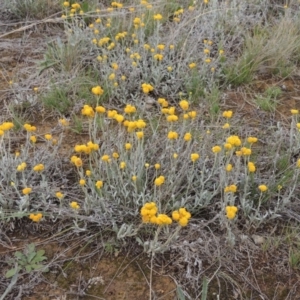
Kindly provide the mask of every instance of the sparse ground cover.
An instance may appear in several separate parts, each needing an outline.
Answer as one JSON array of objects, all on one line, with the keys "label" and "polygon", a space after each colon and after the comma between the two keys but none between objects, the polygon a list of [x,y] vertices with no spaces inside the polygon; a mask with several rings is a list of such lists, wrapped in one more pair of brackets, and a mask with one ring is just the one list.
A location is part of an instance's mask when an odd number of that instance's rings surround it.
[{"label": "sparse ground cover", "polygon": [[300,299],[299,272],[300,263],[299,206],[300,142],[299,98],[300,6],[299,1],[171,1],[155,2],[145,1],[105,2],[89,1],[75,2],[16,0],[3,3],[0,37],[1,141],[0,180],[1,266],[0,299],[290,299]]}]

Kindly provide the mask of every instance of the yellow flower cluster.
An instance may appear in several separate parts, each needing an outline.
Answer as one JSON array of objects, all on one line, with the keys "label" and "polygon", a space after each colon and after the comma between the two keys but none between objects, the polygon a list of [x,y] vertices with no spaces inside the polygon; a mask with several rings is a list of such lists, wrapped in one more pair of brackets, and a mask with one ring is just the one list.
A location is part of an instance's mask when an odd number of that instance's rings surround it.
[{"label": "yellow flower cluster", "polygon": [[168,216],[165,214],[160,214],[156,215],[158,210],[156,204],[153,202],[149,202],[151,203],[146,203],[141,209],[140,213],[142,217],[142,222],[145,223],[150,223],[155,224],[161,226],[165,225],[169,225],[172,223],[172,219]]},{"label": "yellow flower cluster", "polygon": [[55,195],[59,200],[63,199],[64,195],[64,194],[60,192],[56,192]]},{"label": "yellow flower cluster", "polygon": [[26,131],[31,132],[36,131],[36,127],[35,126],[31,126],[31,125],[26,123],[26,124],[23,125],[23,127]]},{"label": "yellow flower cluster", "polygon": [[11,122],[5,122],[1,124],[0,125],[0,135],[1,137],[4,133],[4,132],[9,130],[13,128],[14,126],[15,125]]},{"label": "yellow flower cluster", "polygon": [[92,88],[92,93],[95,95],[101,95],[105,92],[104,91],[100,86],[96,86]]},{"label": "yellow flower cluster", "polygon": [[212,152],[215,153],[219,153],[221,151],[221,147],[219,146],[216,146],[212,147]]},{"label": "yellow flower cluster", "polygon": [[30,219],[34,222],[39,222],[43,216],[42,213],[38,213],[34,214],[33,213],[29,215],[29,219]]},{"label": "yellow flower cluster", "polygon": [[233,136],[229,136],[226,140],[226,143],[231,144],[229,145],[233,146],[237,147],[241,145],[241,141],[239,137],[235,135],[231,135]]},{"label": "yellow flower cluster", "polygon": [[237,186],[235,185],[230,185],[226,187],[225,186],[224,192],[226,193],[230,192],[235,193],[237,190]]},{"label": "yellow flower cluster", "polygon": [[189,109],[189,104],[187,100],[181,100],[179,103],[179,104],[181,108],[181,109],[185,111]]},{"label": "yellow flower cluster", "polygon": [[103,181],[97,181],[95,184],[95,185],[97,189],[101,189],[103,186]]},{"label": "yellow flower cluster", "polygon": [[248,137],[247,140],[248,143],[252,144],[257,142],[259,140],[255,137]]},{"label": "yellow flower cluster", "polygon": [[77,210],[78,209],[80,208],[79,204],[75,201],[73,201],[70,203],[70,207]]},{"label": "yellow flower cluster", "polygon": [[94,143],[91,141],[90,141],[85,145],[86,144],[75,145],[74,150],[77,153],[82,153],[89,154],[93,151],[95,151],[99,150],[99,145],[95,143]]},{"label": "yellow flower cluster", "polygon": [[21,172],[24,171],[27,165],[25,162],[23,162],[17,166],[17,171]]},{"label": "yellow flower cluster", "polygon": [[154,88],[151,84],[143,83],[142,85],[142,89],[145,94],[147,94],[152,91],[154,90]]},{"label": "yellow flower cluster", "polygon": [[238,210],[239,209],[235,206],[226,206],[226,214],[227,218],[231,220],[232,219],[234,219]]},{"label": "yellow flower cluster", "polygon": [[[141,208],[140,215],[141,213],[143,223],[151,223],[151,219],[154,218],[157,213],[158,210],[156,204],[153,202],[149,202],[151,203],[145,203],[145,205]],[[153,220],[154,222],[154,219]]]},{"label": "yellow flower cluster", "polygon": [[174,131],[169,131],[168,134],[168,139],[173,140],[178,138],[178,133]]},{"label": "yellow flower cluster", "polygon": [[172,212],[172,216],[173,220],[178,222],[182,227],[187,226],[188,223],[190,218],[191,218],[191,214],[184,208],[179,208],[179,210],[176,210]]},{"label": "yellow flower cluster", "polygon": [[74,155],[74,156],[71,157],[71,162],[77,167],[81,167],[83,163],[80,157],[78,157]]},{"label": "yellow flower cluster", "polygon": [[191,157],[192,162],[194,162],[198,160],[200,156],[198,156],[200,155],[196,153],[192,153],[190,157]]},{"label": "yellow flower cluster", "polygon": [[153,16],[154,20],[158,20],[158,21],[162,19],[162,15],[160,14],[156,14]]},{"label": "yellow flower cluster", "polygon": [[31,193],[32,192],[32,188],[27,187],[23,189],[22,192],[24,195],[27,195]]},{"label": "yellow flower cluster", "polygon": [[224,111],[222,115],[224,118],[230,119],[232,117],[233,113],[230,109],[229,111]]},{"label": "yellow flower cluster", "polygon": [[39,164],[35,166],[34,165],[33,170],[36,172],[42,172],[44,169],[44,165],[43,164]]},{"label": "yellow flower cluster", "polygon": [[248,171],[251,173],[255,172],[256,170],[255,164],[254,163],[249,161],[248,164]]},{"label": "yellow flower cluster", "polygon": [[157,186],[161,186],[165,181],[165,177],[161,175],[162,176],[157,177],[154,182],[155,185]]},{"label": "yellow flower cluster", "polygon": [[118,2],[112,2],[111,5],[112,7],[121,8],[123,7],[123,4]]},{"label": "yellow flower cluster", "polygon": [[95,113],[93,108],[92,107],[88,105],[84,105],[83,109],[81,111],[82,115],[90,117],[94,117]]},{"label": "yellow flower cluster", "polygon": [[128,103],[124,109],[124,112],[128,114],[133,113],[137,112],[136,111],[136,107],[132,105],[129,104]]},{"label": "yellow flower cluster", "polygon": [[266,192],[268,189],[269,188],[265,185],[259,185],[258,187],[261,192]]}]

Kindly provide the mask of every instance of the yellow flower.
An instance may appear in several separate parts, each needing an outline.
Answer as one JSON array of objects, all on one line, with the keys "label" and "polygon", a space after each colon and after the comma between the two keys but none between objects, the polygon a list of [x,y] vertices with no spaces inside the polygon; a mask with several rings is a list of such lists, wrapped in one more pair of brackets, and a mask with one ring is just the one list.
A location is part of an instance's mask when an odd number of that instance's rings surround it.
[{"label": "yellow flower", "polygon": [[77,210],[78,209],[80,208],[79,204],[75,201],[73,201],[70,203],[70,207]]},{"label": "yellow flower", "polygon": [[226,193],[230,192],[235,193],[237,190],[237,186],[235,185],[230,185],[226,187],[225,186],[224,192]]},{"label": "yellow flower", "polygon": [[20,156],[20,152],[18,151],[16,151],[15,154],[16,157],[19,157]]},{"label": "yellow flower", "polygon": [[210,58],[206,58],[205,61],[205,62],[209,64],[211,61],[211,59]]},{"label": "yellow flower", "polygon": [[63,118],[61,119],[59,119],[59,124],[62,126],[68,126],[69,125],[69,121]]},{"label": "yellow flower", "polygon": [[109,155],[103,155],[101,158],[102,161],[106,162],[110,162],[110,158]]},{"label": "yellow flower", "polygon": [[96,106],[95,111],[98,113],[105,113],[106,111],[106,109],[102,106]]},{"label": "yellow flower", "polygon": [[295,115],[299,113],[299,110],[295,109],[291,109],[291,114]]},{"label": "yellow flower", "polygon": [[165,45],[163,44],[158,44],[157,47],[159,50],[164,50],[165,49]]},{"label": "yellow flower", "polygon": [[234,219],[238,210],[239,209],[235,206],[226,206],[225,211],[226,209],[226,214],[227,218],[231,220],[232,219]]},{"label": "yellow flower", "polygon": [[232,117],[233,113],[231,110],[227,110],[229,111],[224,111],[222,115],[224,118],[230,119]]},{"label": "yellow flower", "polygon": [[264,192],[268,190],[268,187],[265,185],[259,185],[258,187],[261,192]]},{"label": "yellow flower", "polygon": [[204,54],[209,54],[210,52],[210,50],[206,48],[203,50]]},{"label": "yellow flower", "polygon": [[77,167],[78,167],[82,166],[82,162],[81,158],[80,158],[76,156],[72,156],[71,158],[71,162]]},{"label": "yellow flower", "polygon": [[150,164],[149,163],[145,163],[144,167],[145,165],[145,168],[149,168]]},{"label": "yellow flower", "polygon": [[44,165],[43,164],[39,164],[35,166],[34,166],[33,170],[36,172],[40,172],[44,170]]},{"label": "yellow flower", "polygon": [[[155,217],[155,224],[162,226],[165,225],[170,225],[172,223],[172,219],[168,216],[165,214],[158,214],[156,218]],[[154,223],[154,222],[150,221],[153,223]]]},{"label": "yellow flower", "polygon": [[153,202],[147,202],[149,203],[145,203],[143,207],[141,208],[140,213],[141,214],[143,223],[150,223],[152,218],[153,218],[153,221],[155,221],[155,218],[154,218],[156,214],[158,209],[157,208],[156,204]]},{"label": "yellow flower", "polygon": [[187,132],[189,133],[185,133],[184,138],[185,141],[190,141],[192,137],[191,133]]},{"label": "yellow flower", "polygon": [[221,151],[221,147],[219,146],[216,146],[212,147],[212,152],[215,153],[219,153]]},{"label": "yellow flower", "polygon": [[70,5],[71,4],[67,1],[63,2],[63,4],[64,7],[69,7]]},{"label": "yellow flower", "polygon": [[109,118],[113,118],[117,115],[117,111],[115,110],[108,110],[107,113],[107,117]]},{"label": "yellow flower", "polygon": [[196,67],[196,63],[190,63],[189,66],[190,69],[192,69]]},{"label": "yellow flower", "polygon": [[181,108],[181,109],[185,111],[186,110],[188,110],[189,106],[189,104],[187,100],[181,100],[179,103],[179,104]]},{"label": "yellow flower", "polygon": [[97,189],[101,189],[103,186],[103,181],[97,181],[95,184],[95,185]]},{"label": "yellow flower", "polygon": [[169,131],[168,135],[168,139],[172,139],[170,140],[174,139],[177,139],[178,137],[178,133],[174,131]]},{"label": "yellow flower", "polygon": [[128,114],[133,113],[137,112],[136,111],[136,107],[132,105],[129,104],[128,103],[124,109],[124,112]]},{"label": "yellow flower", "polygon": [[64,197],[64,194],[60,192],[56,192],[55,196],[60,200]]},{"label": "yellow flower", "polygon": [[229,136],[226,140],[226,142],[232,145],[233,146],[239,146],[241,145],[241,141],[238,136],[234,135],[233,136]]},{"label": "yellow flower", "polygon": [[242,147],[240,151],[242,152],[242,155],[246,156],[250,156],[252,152],[252,150],[250,148]]},{"label": "yellow flower", "polygon": [[156,170],[160,169],[160,167],[161,167],[159,163],[156,163],[154,166]]},{"label": "yellow flower", "polygon": [[179,210],[176,210],[172,212],[172,218],[173,220],[178,222],[180,226],[185,227],[183,226],[187,226],[188,222],[191,217],[191,214],[184,208],[179,208]]},{"label": "yellow flower", "polygon": [[122,161],[120,164],[120,169],[124,169],[126,166],[126,162]]},{"label": "yellow flower", "polygon": [[171,66],[168,66],[167,69],[170,73],[173,69]]},{"label": "yellow flower", "polygon": [[230,124],[229,123],[225,123],[222,128],[225,129],[226,129],[230,128]]},{"label": "yellow flower", "polygon": [[143,131],[140,131],[136,132],[136,135],[138,139],[142,139],[144,136],[144,132]]},{"label": "yellow flower", "polygon": [[196,117],[197,113],[196,111],[190,111],[189,113],[188,111],[188,116],[193,119]]},{"label": "yellow flower", "polygon": [[193,162],[197,161],[199,158],[200,157],[199,154],[195,153],[192,153],[190,157],[192,161]]},{"label": "yellow flower", "polygon": [[50,140],[52,139],[52,135],[51,134],[48,134],[44,135],[45,139],[49,141]]},{"label": "yellow flower", "polygon": [[158,60],[156,61],[161,61],[163,59],[163,55],[161,54],[155,54],[154,57],[154,59]]},{"label": "yellow flower", "polygon": [[24,124],[23,127],[26,131],[31,132],[36,131],[36,127],[34,126],[29,125],[31,124]]},{"label": "yellow flower", "polygon": [[33,214],[33,213],[29,215],[29,219],[30,219],[34,222],[39,222],[40,220],[43,216],[41,213]]},{"label": "yellow flower", "polygon": [[118,64],[116,63],[112,63],[111,66],[114,70],[118,70]]},{"label": "yellow flower", "polygon": [[296,165],[299,169],[300,167],[300,159],[298,159]]},{"label": "yellow flower", "polygon": [[248,137],[247,139],[248,143],[253,144],[251,143],[255,143],[259,140],[255,137]]},{"label": "yellow flower", "polygon": [[155,185],[158,186],[162,185],[165,181],[165,177],[164,176],[160,176],[156,178],[154,182]]},{"label": "yellow flower", "polygon": [[85,175],[86,173],[86,176],[90,177],[92,173],[90,170],[86,170]]},{"label": "yellow flower", "polygon": [[142,89],[145,94],[147,94],[155,89],[154,88],[152,85],[145,83],[142,84]]},{"label": "yellow flower", "polygon": [[117,152],[113,152],[112,157],[116,159],[120,158],[119,157],[119,154]]},{"label": "yellow flower", "polygon": [[230,172],[233,168],[232,164],[227,164],[225,168],[227,172]]},{"label": "yellow flower", "polygon": [[251,173],[255,172],[256,170],[255,164],[254,163],[249,161],[248,164],[248,171]]},{"label": "yellow flower", "polygon": [[174,153],[173,156],[174,159],[177,159],[178,155],[177,153]]},{"label": "yellow flower", "polygon": [[219,50],[219,55],[223,55],[224,54],[224,50],[220,49],[222,50]]},{"label": "yellow flower", "polygon": [[24,171],[27,165],[25,162],[23,162],[17,166],[17,171],[22,172],[20,171]]},{"label": "yellow flower", "polygon": [[94,95],[98,95],[99,96],[103,94],[104,92],[104,91],[100,86],[96,86],[92,88],[92,92]]},{"label": "yellow flower", "polygon": [[170,122],[174,122],[178,121],[178,116],[172,114],[172,115],[167,116],[167,121]]},{"label": "yellow flower", "polygon": [[111,73],[108,77],[109,80],[114,80],[115,78],[115,74],[113,73]]},{"label": "yellow flower", "polygon": [[136,181],[137,180],[137,176],[133,175],[132,178],[133,181]]},{"label": "yellow flower", "polygon": [[83,186],[86,184],[86,181],[83,179],[80,179],[79,183],[82,187]]},{"label": "yellow flower", "polygon": [[31,193],[32,192],[32,188],[27,187],[23,189],[22,192],[24,195],[27,195]]},{"label": "yellow flower", "polygon": [[153,16],[154,20],[161,20],[162,19],[162,15],[160,14],[156,14]]},{"label": "yellow flower", "polygon": [[83,109],[81,110],[81,114],[89,117],[94,117],[94,111],[92,107],[88,105],[84,105]]},{"label": "yellow flower", "polygon": [[5,130],[6,131],[12,129],[14,126],[15,125],[11,122],[5,122],[0,125],[0,130],[3,131],[3,135]]},{"label": "yellow flower", "polygon": [[124,120],[124,116],[123,116],[120,114],[116,114],[115,113],[114,118],[118,123],[122,123]]},{"label": "yellow flower", "polygon": [[125,149],[128,150],[129,150],[133,147],[132,146],[130,143],[126,143],[125,145]]}]

